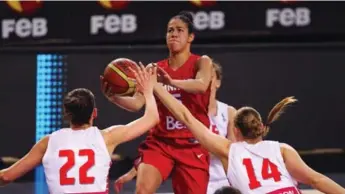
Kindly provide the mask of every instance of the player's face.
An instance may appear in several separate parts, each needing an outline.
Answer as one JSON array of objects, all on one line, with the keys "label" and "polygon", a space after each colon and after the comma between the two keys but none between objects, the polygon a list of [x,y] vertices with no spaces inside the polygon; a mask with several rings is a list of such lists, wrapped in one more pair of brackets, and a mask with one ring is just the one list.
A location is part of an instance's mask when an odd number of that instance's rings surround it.
[{"label": "player's face", "polygon": [[194,38],[194,34],[189,34],[187,24],[185,23],[181,20],[177,18],[174,18],[169,21],[167,31],[166,38],[166,42],[168,47],[170,51],[174,53],[179,52],[186,48],[186,46],[192,42]]},{"label": "player's face", "polygon": [[217,79],[217,75],[215,71],[213,71],[211,83],[211,89],[214,90],[218,90],[220,88],[221,84],[221,80]]}]

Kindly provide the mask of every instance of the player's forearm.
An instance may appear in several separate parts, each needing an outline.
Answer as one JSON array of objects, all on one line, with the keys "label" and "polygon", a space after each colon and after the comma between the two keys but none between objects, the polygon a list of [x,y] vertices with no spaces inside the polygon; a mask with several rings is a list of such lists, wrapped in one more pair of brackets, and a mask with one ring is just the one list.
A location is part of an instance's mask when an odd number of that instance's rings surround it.
[{"label": "player's forearm", "polygon": [[145,104],[145,100],[144,102],[137,97],[138,96],[128,97],[120,97],[114,96],[109,99],[111,102],[124,109],[131,112],[136,112],[140,110],[143,106]]},{"label": "player's forearm", "polygon": [[345,189],[338,184],[332,180],[325,176],[320,174],[320,176],[313,181],[311,185],[311,186],[320,191],[324,193],[331,194],[345,194]]},{"label": "player's forearm", "polygon": [[159,84],[156,84],[154,88],[155,95],[156,95],[169,111],[173,114],[176,119],[181,121],[182,122],[186,121],[185,120],[184,115],[184,106],[178,101],[169,93]]},{"label": "player's forearm", "polygon": [[159,121],[159,116],[156,101],[153,94],[151,93],[147,94],[144,94],[144,97],[146,102],[144,115],[149,123],[153,123],[153,125],[152,127],[158,123]]},{"label": "player's forearm", "polygon": [[195,79],[181,80],[173,79],[171,83],[173,87],[179,88],[187,92],[192,93],[204,93],[208,88],[209,84],[205,83],[204,81],[200,79]]},{"label": "player's forearm", "polygon": [[137,171],[134,166],[128,173],[133,179],[137,174]]}]

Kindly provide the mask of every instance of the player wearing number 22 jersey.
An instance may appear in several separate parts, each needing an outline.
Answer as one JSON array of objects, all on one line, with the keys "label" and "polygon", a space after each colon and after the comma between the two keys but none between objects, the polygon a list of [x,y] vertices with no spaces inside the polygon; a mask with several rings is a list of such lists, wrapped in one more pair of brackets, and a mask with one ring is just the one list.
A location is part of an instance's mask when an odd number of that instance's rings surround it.
[{"label": "player wearing number 22 jersey", "polygon": [[114,150],[119,144],[133,139],[145,133],[159,122],[158,112],[156,102],[153,93],[153,84],[149,84],[142,87],[142,92],[146,101],[145,115],[140,118],[126,125],[116,125],[109,127],[104,130],[100,130],[93,126],[93,121],[97,116],[97,111],[95,104],[94,96],[91,91],[81,88],[76,89],[68,93],[64,100],[64,116],[70,123],[70,127],[61,129],[43,138],[33,147],[29,153],[16,163],[10,167],[0,171],[0,185],[6,184],[18,178],[41,163],[43,163],[44,170],[50,194],[108,194],[108,188],[107,183],[108,177],[108,173],[111,162],[110,156]]}]

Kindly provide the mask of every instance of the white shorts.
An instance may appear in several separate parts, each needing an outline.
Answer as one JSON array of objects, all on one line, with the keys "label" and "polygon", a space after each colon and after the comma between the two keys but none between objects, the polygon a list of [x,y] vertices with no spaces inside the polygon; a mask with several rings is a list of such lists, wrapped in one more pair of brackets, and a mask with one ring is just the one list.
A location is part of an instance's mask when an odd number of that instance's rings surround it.
[{"label": "white shorts", "polygon": [[207,189],[207,194],[214,194],[215,191],[220,188],[224,186],[230,186],[229,181],[226,179],[222,179],[224,180],[210,181],[209,181]]}]

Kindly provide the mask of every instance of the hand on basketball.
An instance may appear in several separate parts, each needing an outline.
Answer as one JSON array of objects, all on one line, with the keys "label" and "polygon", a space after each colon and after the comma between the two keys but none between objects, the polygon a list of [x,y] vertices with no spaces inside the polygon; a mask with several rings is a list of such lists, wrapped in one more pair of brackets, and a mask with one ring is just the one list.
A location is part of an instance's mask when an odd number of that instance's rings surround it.
[{"label": "hand on basketball", "polygon": [[114,94],[111,89],[110,84],[105,80],[103,76],[100,76],[101,90],[104,95],[109,99],[113,96],[114,96]]},{"label": "hand on basketball", "polygon": [[140,62],[139,61],[139,65],[136,70],[130,68],[133,73],[134,73],[136,81],[136,87],[138,92],[145,94],[149,94],[153,93],[153,88],[155,84],[157,81],[157,75],[156,71],[157,71],[155,66],[152,68],[145,68],[143,64]]},{"label": "hand on basketball", "polygon": [[172,82],[173,80],[167,72],[160,67],[157,68],[158,77],[158,81],[166,85],[172,85]]}]

